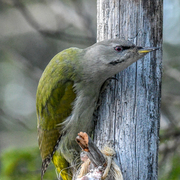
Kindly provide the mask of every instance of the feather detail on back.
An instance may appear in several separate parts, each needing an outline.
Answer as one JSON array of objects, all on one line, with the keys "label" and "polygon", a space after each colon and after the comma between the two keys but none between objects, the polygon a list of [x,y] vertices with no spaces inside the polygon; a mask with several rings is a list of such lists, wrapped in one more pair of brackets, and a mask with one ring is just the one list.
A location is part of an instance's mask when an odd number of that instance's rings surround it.
[{"label": "feather detail on back", "polygon": [[63,123],[66,119],[71,113],[73,108],[73,104],[76,97],[76,93],[74,91],[74,83],[73,78],[69,72],[70,71],[72,72],[70,61],[69,62],[65,62],[69,57],[67,51],[72,51],[72,56],[74,59],[73,53],[73,49],[67,50],[58,54],[54,57],[46,68],[40,80],[37,91],[36,106],[37,111],[37,115],[38,141],[42,159],[42,167],[41,180],[58,146],[61,137],[64,132],[61,123]]}]

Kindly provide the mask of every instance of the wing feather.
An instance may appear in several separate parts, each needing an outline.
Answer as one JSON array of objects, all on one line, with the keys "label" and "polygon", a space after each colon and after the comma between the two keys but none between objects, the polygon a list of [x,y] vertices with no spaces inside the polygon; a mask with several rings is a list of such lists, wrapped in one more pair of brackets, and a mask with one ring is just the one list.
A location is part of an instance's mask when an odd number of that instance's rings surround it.
[{"label": "wing feather", "polygon": [[[73,83],[71,82],[67,82],[63,85],[59,83],[58,82],[58,86],[53,91],[47,100],[44,106],[41,101],[37,102],[38,128],[38,140],[39,146],[41,153],[42,159],[45,159],[48,155],[52,153],[54,148],[61,133],[61,130],[59,124],[61,123],[71,114],[72,108],[73,103],[76,96],[73,90]],[[46,96],[46,94],[40,92],[38,96]],[[38,100],[42,99],[41,97],[37,97]]]}]

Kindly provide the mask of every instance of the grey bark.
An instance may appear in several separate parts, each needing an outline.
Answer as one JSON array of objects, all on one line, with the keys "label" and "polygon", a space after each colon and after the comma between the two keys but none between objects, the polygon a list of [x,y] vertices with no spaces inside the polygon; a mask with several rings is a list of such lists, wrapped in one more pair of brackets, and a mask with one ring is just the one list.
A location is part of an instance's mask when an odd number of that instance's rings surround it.
[{"label": "grey bark", "polygon": [[[116,157],[122,170],[124,180],[156,180],[158,175],[157,171],[158,165],[159,124],[160,118],[161,81],[162,50],[150,53],[136,63],[132,64],[129,68],[115,76],[119,81],[112,80],[105,91],[102,95],[102,101],[97,114],[98,116],[97,123],[95,129],[94,140],[100,149],[104,144],[108,144],[114,147],[117,154]],[[97,41],[113,38],[122,38],[129,39],[139,46],[147,46],[162,47],[162,0],[97,0]]]}]

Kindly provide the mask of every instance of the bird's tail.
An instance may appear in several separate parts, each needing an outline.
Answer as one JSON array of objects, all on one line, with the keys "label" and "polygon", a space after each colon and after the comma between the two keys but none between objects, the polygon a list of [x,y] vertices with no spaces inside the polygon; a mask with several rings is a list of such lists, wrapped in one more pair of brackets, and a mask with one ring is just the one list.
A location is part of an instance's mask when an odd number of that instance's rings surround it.
[{"label": "bird's tail", "polygon": [[43,177],[46,171],[48,166],[49,166],[50,162],[51,162],[52,156],[50,156],[48,157],[42,161],[41,174],[41,180],[43,180]]},{"label": "bird's tail", "polygon": [[47,169],[47,168],[49,165],[51,161],[53,156],[57,149],[62,136],[62,134],[58,139],[56,144],[53,150],[53,152],[42,161],[41,174],[41,180],[43,180],[43,177]]}]

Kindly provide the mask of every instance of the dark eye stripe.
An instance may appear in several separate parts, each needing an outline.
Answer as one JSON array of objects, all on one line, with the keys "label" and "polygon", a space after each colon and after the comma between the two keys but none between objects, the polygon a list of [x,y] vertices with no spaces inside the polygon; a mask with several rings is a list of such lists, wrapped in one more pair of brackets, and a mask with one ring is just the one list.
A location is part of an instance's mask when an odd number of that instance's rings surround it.
[{"label": "dark eye stripe", "polygon": [[136,46],[116,46],[114,49],[118,52],[125,50],[131,49],[135,47]]},{"label": "dark eye stripe", "polygon": [[122,46],[123,50],[125,50],[133,48],[132,46]]}]

